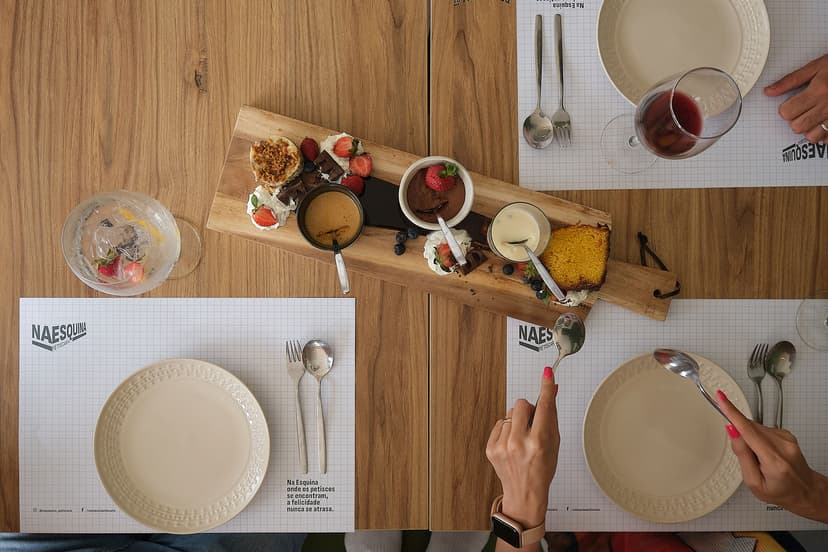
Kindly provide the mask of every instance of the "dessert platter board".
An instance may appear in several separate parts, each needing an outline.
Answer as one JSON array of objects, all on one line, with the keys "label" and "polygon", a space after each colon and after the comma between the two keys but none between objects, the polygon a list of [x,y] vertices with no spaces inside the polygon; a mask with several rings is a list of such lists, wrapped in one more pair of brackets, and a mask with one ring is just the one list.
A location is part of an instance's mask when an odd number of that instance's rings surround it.
[{"label": "dessert platter board", "polygon": [[[373,159],[372,177],[365,181],[365,193],[360,199],[366,210],[366,224],[359,238],[344,251],[349,269],[389,282],[447,297],[464,304],[550,327],[561,312],[573,311],[585,317],[596,300],[604,300],[657,320],[666,319],[670,300],[654,297],[654,291],[673,289],[676,279],[675,274],[609,259],[605,283],[576,308],[536,299],[534,291],[515,274],[507,276],[501,271],[505,261],[488,252],[485,262],[467,275],[451,274],[441,276],[432,272],[422,254],[424,236],[408,243],[409,251],[402,255],[395,255],[393,248],[397,231],[405,228],[404,221],[395,193],[388,193],[389,185],[399,186],[403,173],[419,156],[367,141],[361,142]],[[330,252],[314,248],[302,237],[294,216],[290,216],[285,225],[275,230],[263,231],[255,226],[247,213],[248,198],[256,185],[250,162],[251,144],[275,135],[287,137],[298,144],[305,136],[320,141],[337,131],[244,105],[239,112],[207,223],[208,229],[249,239],[334,265],[334,260]],[[493,217],[501,207],[511,202],[524,201],[539,207],[549,218],[553,228],[578,224],[612,226],[609,213],[515,186],[471,171],[474,187],[472,214],[466,219],[472,224]],[[389,204],[378,211],[375,205],[379,200]],[[372,220],[372,214],[381,214],[388,220]]]}]

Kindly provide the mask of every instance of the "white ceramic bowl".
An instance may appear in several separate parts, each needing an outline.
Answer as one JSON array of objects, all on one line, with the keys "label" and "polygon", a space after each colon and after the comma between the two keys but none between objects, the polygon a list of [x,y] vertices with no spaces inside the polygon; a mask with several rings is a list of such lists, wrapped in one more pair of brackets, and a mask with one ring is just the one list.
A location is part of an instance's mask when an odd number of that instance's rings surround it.
[{"label": "white ceramic bowl", "polygon": [[414,175],[420,170],[439,163],[451,163],[457,166],[458,174],[462,181],[465,188],[465,200],[459,212],[446,222],[449,227],[453,227],[458,224],[468,215],[471,210],[474,199],[473,184],[469,172],[459,163],[455,160],[444,156],[429,156],[417,160],[408,167],[402,177],[399,188],[399,204],[404,214],[411,222],[419,227],[430,230],[440,230],[440,224],[423,221],[409,208],[407,201],[407,188]]}]

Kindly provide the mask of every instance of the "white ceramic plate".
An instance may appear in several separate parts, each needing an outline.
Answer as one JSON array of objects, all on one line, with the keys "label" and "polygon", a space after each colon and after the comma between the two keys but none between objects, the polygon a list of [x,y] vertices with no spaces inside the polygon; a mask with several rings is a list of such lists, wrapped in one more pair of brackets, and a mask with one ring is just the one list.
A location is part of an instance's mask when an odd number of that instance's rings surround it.
[{"label": "white ceramic plate", "polygon": [[[684,522],[706,515],[722,505],[738,488],[742,480],[738,462],[730,447],[724,427],[725,421],[701,395],[693,383],[666,370],[649,353],[630,360],[615,370],[599,385],[588,406],[583,429],[585,458],[594,480],[604,493],[621,508],[645,520],[666,523]],[[722,369],[703,357],[692,355],[699,363],[702,382],[711,394],[720,388],[735,405],[749,416],[746,398],[734,380]]]},{"label": "white ceramic plate", "polygon": [[99,416],[94,439],[95,462],[101,482],[117,506],[138,521],[157,530],[170,533],[192,533],[207,530],[227,522],[243,510],[259,489],[268,465],[270,444],[267,424],[260,406],[245,385],[226,370],[206,362],[188,359],[173,359],[147,366],[128,377],[108,398]]},{"label": "white ceramic plate", "polygon": [[767,11],[763,0],[604,0],[599,12],[597,28],[598,49],[603,67],[609,79],[621,95],[635,105],[652,85],[672,75],[696,67],[709,66],[721,69],[729,73],[737,83],[743,96],[749,92],[760,76],[768,55],[770,40],[770,26]]}]

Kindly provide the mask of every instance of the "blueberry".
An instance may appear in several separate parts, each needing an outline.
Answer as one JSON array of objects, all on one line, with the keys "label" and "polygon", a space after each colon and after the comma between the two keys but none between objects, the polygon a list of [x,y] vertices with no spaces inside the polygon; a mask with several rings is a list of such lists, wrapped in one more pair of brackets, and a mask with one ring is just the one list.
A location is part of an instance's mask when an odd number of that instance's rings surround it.
[{"label": "blueberry", "polygon": [[530,285],[531,285],[532,290],[536,291],[537,292],[541,291],[543,288],[543,284],[541,281],[537,280],[532,280]]},{"label": "blueberry", "polygon": [[411,227],[407,229],[407,235],[408,239],[416,239],[419,235],[419,231],[416,227]]},{"label": "blueberry", "polygon": [[399,231],[396,235],[396,242],[397,244],[401,244],[405,242],[408,238],[408,237],[407,233],[403,231]]},{"label": "blueberry", "polygon": [[307,172],[311,172],[315,170],[316,169],[316,165],[311,161],[305,161],[303,167],[304,171]]},{"label": "blueberry", "polygon": [[510,275],[514,273],[514,266],[511,264],[506,264],[502,267],[502,271],[504,275]]},{"label": "blueberry", "polygon": [[541,300],[545,299],[547,295],[547,291],[545,289],[541,289],[537,291],[536,292],[536,297]]},{"label": "blueberry", "polygon": [[406,250],[405,245],[401,243],[397,243],[394,247],[394,253],[399,256],[400,255],[404,254]]}]

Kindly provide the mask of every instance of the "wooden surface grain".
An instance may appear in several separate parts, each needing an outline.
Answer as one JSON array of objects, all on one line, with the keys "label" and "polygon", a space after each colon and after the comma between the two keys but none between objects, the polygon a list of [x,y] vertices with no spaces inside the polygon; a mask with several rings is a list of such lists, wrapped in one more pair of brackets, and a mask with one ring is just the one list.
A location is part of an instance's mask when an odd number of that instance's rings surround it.
[{"label": "wooden surface grain", "polygon": [[[828,287],[828,186],[788,188],[739,188],[552,192],[552,195],[610,212],[613,220],[612,258],[636,264],[640,258],[636,232],[645,232],[656,252],[682,282],[681,298],[799,298]],[[500,489],[494,473],[484,456],[485,441],[494,422],[505,414],[505,338],[503,318],[455,304],[431,300],[431,342],[439,341],[442,354],[433,348],[431,360],[430,500],[432,529],[479,530],[490,528],[488,508]],[[432,2],[431,85],[431,154],[454,156],[469,169],[511,182],[518,182],[515,4],[500,0],[466,2]],[[470,329],[484,337],[471,341]]]},{"label": "wooden surface grain", "polygon": [[[19,529],[17,468],[18,298],[22,296],[95,296],[71,274],[59,250],[60,225],[74,204],[98,191],[121,188],[143,191],[171,207],[173,212],[203,229],[239,107],[247,103],[332,128],[348,128],[360,136],[420,155],[427,154],[427,5],[423,2],[392,1],[232,2],[193,0],[178,2],[33,2],[0,0],[0,234],[0,305],[4,313],[0,327],[0,530]],[[351,293],[357,298],[356,526],[360,528],[425,528],[428,522],[427,407],[427,295],[354,274]],[[149,296],[339,296],[335,275],[322,263],[211,231],[203,231],[204,255],[198,270],[183,280],[167,282]],[[301,277],[273,278],[288,271]]]}]

